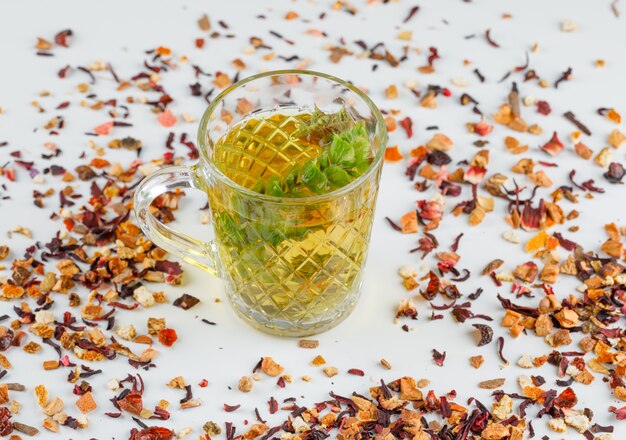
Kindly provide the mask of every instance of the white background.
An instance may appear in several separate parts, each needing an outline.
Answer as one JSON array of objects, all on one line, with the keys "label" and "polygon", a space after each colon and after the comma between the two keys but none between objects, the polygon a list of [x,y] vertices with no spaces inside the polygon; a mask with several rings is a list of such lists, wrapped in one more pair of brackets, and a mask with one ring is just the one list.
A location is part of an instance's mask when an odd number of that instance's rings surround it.
[{"label": "white background", "polygon": [[[240,56],[248,66],[243,76],[265,69],[293,67],[297,62],[263,61],[260,54],[242,55],[251,35],[262,37],[279,55],[309,57],[312,69],[331,73],[365,87],[382,109],[401,109],[414,119],[415,136],[409,141],[399,128],[389,141],[405,153],[431,137],[423,128],[435,124],[455,141],[454,161],[468,159],[478,150],[470,144],[477,138],[466,132],[465,122],[478,122],[468,107],[458,106],[457,97],[465,91],[480,101],[482,110],[490,116],[505,99],[511,83],[496,82],[507,70],[524,63],[524,53],[538,42],[539,52],[531,54],[531,67],[551,83],[570,65],[574,70],[574,80],[555,88],[541,89],[534,83],[520,84],[522,96],[531,94],[550,103],[554,112],[547,118],[528,108],[523,109],[527,121],[544,127],[543,136],[517,135],[533,152],[522,156],[553,161],[536,149],[557,129],[566,146],[555,168],[545,169],[557,186],[566,183],[567,172],[576,167],[578,182],[592,178],[608,192],[576,206],[563,202],[564,210],[580,209],[579,233],[565,235],[594,251],[605,238],[601,225],[613,221],[623,225],[625,211],[622,188],[604,182],[601,168],[575,157],[568,134],[574,128],[559,115],[571,109],[595,134],[584,141],[596,151],[606,145],[606,136],[614,126],[594,113],[598,107],[615,107],[624,114],[626,25],[611,13],[608,1],[478,1],[445,0],[368,5],[355,1],[360,13],[355,16],[331,9],[327,1],[264,2],[251,0],[222,2],[109,1],[105,2],[1,2],[0,7],[0,107],[0,139],[11,143],[0,151],[3,164],[17,148],[43,168],[42,143],[53,140],[65,151],[56,162],[70,169],[81,163],[77,156],[86,149],[86,162],[94,156],[83,133],[110,119],[105,113],[79,109],[76,85],[89,79],[78,71],[62,82],[55,74],[64,65],[86,65],[98,60],[111,61],[119,76],[126,79],[142,70],[143,50],[165,45],[211,73],[221,69],[232,74],[231,60]],[[164,316],[181,337],[173,349],[163,348],[155,369],[141,374],[146,382],[145,405],[150,408],[163,398],[172,401],[173,416],[165,425],[177,430],[190,425],[196,439],[205,421],[254,420],[253,410],[256,405],[265,418],[269,395],[279,400],[293,395],[302,406],[325,399],[328,391],[366,393],[369,386],[405,375],[428,378],[439,396],[455,388],[461,405],[472,395],[490,404],[489,392],[477,388],[478,381],[506,376],[505,391],[519,392],[515,379],[521,374],[542,374],[553,387],[555,367],[547,365],[537,370],[523,370],[513,364],[523,352],[536,356],[551,352],[541,339],[529,334],[514,341],[497,325],[502,314],[495,293],[508,294],[509,285],[497,289],[488,278],[478,276],[481,268],[493,258],[505,258],[508,269],[529,259],[521,246],[503,242],[505,204],[497,201],[496,208],[478,228],[468,229],[466,217],[447,218],[435,233],[444,251],[458,233],[465,232],[458,252],[463,256],[458,267],[471,269],[473,278],[458,286],[465,295],[482,286],[486,290],[472,310],[493,315],[496,335],[505,334],[505,354],[513,365],[501,370],[494,344],[477,349],[470,321],[458,325],[446,312],[443,320],[429,321],[429,305],[419,299],[420,320],[407,322],[413,331],[406,333],[392,320],[399,300],[409,296],[400,284],[397,269],[406,263],[417,268],[423,263],[407,251],[416,246],[417,236],[404,236],[390,229],[382,217],[397,218],[414,207],[415,200],[433,195],[416,193],[403,175],[405,164],[385,165],[362,299],[352,316],[338,327],[319,336],[319,350],[300,350],[296,340],[275,338],[256,332],[237,319],[224,300],[221,282],[187,265],[184,286],[166,290],[172,300],[185,291],[202,299],[203,303],[186,312],[165,304],[143,312],[119,312],[118,323],[133,323],[142,332],[147,316]],[[25,406],[18,420],[38,425],[43,416],[36,407],[33,386],[42,383],[66,401],[68,414],[78,416],[64,370],[42,372],[41,363],[56,356],[48,346],[39,355],[26,355],[15,348],[8,354],[14,365],[6,381],[26,383],[28,391],[11,395]],[[4,233],[19,224],[32,228],[34,239],[47,242],[62,225],[47,218],[58,206],[58,196],[46,200],[44,211],[32,206],[32,189],[60,188],[58,179],[36,186],[21,169],[16,183],[8,184],[12,200],[0,202],[0,231]],[[123,359],[94,366],[106,372],[91,379],[99,409],[90,416],[90,429],[76,432],[64,427],[57,436],[44,431],[43,438],[126,438],[134,422],[126,415],[114,421],[102,413],[115,410],[107,400],[113,395],[104,385],[108,379],[136,372]],[[383,63],[372,73],[372,61],[347,57],[339,64],[330,64],[324,44],[362,39],[370,46],[382,40],[396,56],[404,43],[394,38],[399,30],[413,30],[411,46],[422,50],[394,70]],[[161,156],[168,129],[160,128],[147,108],[133,106],[132,129],[116,129],[110,137],[94,140],[104,147],[110,138],[131,135],[144,141],[144,160]],[[274,379],[263,379],[248,396],[235,390],[239,377],[248,374],[261,356],[273,356],[295,380],[284,389],[276,388]],[[205,102],[190,96],[188,85],[196,81],[188,64],[164,78],[164,86],[177,101],[170,107],[179,117],[182,111],[200,117]],[[592,386],[572,385],[580,397],[579,408],[592,407],[600,424],[612,423],[606,409],[611,405],[620,406],[599,376]],[[455,98],[439,98],[439,110],[423,109],[402,85],[407,80],[417,81],[422,91],[429,83],[450,87]],[[517,159],[504,150],[503,139],[510,131],[498,126],[489,137],[491,157],[489,172],[507,172]],[[37,35],[50,39],[62,28],[71,28],[75,34],[70,49],[55,48],[55,58],[36,57],[33,48]],[[204,406],[184,411],[175,409],[184,392],[165,388],[165,382],[177,375],[185,376]],[[179,218],[190,233],[210,235],[199,223],[198,209],[204,202],[201,195],[186,199]],[[55,140],[35,130],[57,113],[53,108],[66,99],[73,103],[65,112],[67,128]],[[204,36],[195,23],[203,12],[210,16],[214,30],[235,35],[233,39],[208,40],[204,50],[195,49],[193,39]],[[94,91],[102,98],[143,95],[137,88],[115,95],[113,82],[103,72]],[[419,74],[416,67],[424,65],[428,46],[437,46],[442,56],[433,75]],[[309,363],[318,352],[341,371],[331,380]],[[32,241],[16,236],[7,242],[17,258]],[[432,348],[448,352],[444,368],[436,367],[431,360]],[[387,102],[383,90],[393,82],[401,89],[400,99]],[[577,283],[570,280],[555,287],[559,298],[573,292]],[[468,357],[479,354],[485,356],[485,365],[479,371],[469,368]],[[559,23],[566,18],[578,23],[578,32],[561,33]],[[132,151],[106,155],[128,165],[135,157]],[[267,33],[272,28],[298,43],[291,47]],[[408,24],[400,23],[414,3],[422,8]],[[282,20],[288,10],[293,10],[312,22]],[[482,34],[488,27],[501,48],[489,47]],[[304,34],[314,27],[330,34],[325,41]],[[194,140],[196,124],[179,124],[175,131],[189,133]],[[450,79],[459,77],[471,83],[467,90],[452,86]],[[227,414],[222,411],[222,404],[243,404],[238,412]],[[367,374],[361,379],[345,374],[349,368],[362,368]],[[67,299],[59,298],[53,310],[60,318]],[[481,85],[471,71],[476,66],[488,79]],[[49,111],[40,114],[29,104],[36,99]],[[384,356],[394,367],[388,372],[377,363]],[[450,199],[447,209],[470,196],[466,188],[459,200]],[[536,431],[543,432],[547,418],[533,422]],[[617,422],[616,439],[626,435],[626,427]],[[12,313],[10,303],[0,303],[0,313]],[[604,70],[593,67],[596,58],[607,61]],[[211,384],[203,390],[195,385],[204,377]],[[218,19],[231,25],[228,31],[218,28]],[[52,98],[38,98],[41,90],[50,90]],[[217,321],[217,327],[207,326],[199,318]],[[615,161],[624,160],[623,151],[614,151]],[[321,11],[328,14],[323,22],[316,20]],[[205,92],[210,86],[207,79],[201,78]],[[311,384],[298,379],[310,374]],[[502,13],[511,13],[512,19],[502,20]],[[565,438],[579,436],[571,429]],[[464,68],[464,58],[474,63]],[[265,13],[266,21],[254,18]],[[520,233],[524,242],[531,235]]]}]

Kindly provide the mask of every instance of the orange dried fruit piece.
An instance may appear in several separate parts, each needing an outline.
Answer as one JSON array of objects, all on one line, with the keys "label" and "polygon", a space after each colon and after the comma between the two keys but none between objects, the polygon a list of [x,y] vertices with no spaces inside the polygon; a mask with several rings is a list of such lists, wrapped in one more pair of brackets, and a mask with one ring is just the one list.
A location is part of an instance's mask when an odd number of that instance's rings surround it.
[{"label": "orange dried fruit piece", "polygon": [[419,284],[414,277],[408,277],[403,279],[403,284],[405,288],[409,291],[413,290],[419,286]]},{"label": "orange dried fruit piece", "polygon": [[520,313],[507,309],[503,318],[501,325],[504,327],[510,327],[519,323],[522,317]]},{"label": "orange dried fruit piece", "polygon": [[97,406],[94,400],[91,392],[88,392],[83,395],[77,400],[76,405],[83,414],[89,413],[94,410]]},{"label": "orange dried fruit piece", "polygon": [[606,118],[613,122],[617,124],[621,124],[621,116],[615,109],[611,108],[606,114]]},{"label": "orange dried fruit piece", "polygon": [[175,115],[173,114],[171,110],[168,109],[158,115],[157,120],[162,127],[168,128],[173,126],[177,124],[177,119]]},{"label": "orange dried fruit piece", "polygon": [[94,158],[90,163],[90,165],[96,168],[101,169],[106,167],[110,165],[110,162],[107,160],[100,158]]},{"label": "orange dried fruit piece", "polygon": [[541,388],[535,387],[524,387],[523,392],[524,395],[534,401],[537,401],[544,393],[544,392]]},{"label": "orange dried fruit piece", "polygon": [[559,246],[559,242],[558,239],[552,236],[549,236],[546,241],[545,246],[545,248],[552,250],[555,249]]},{"label": "orange dried fruit piece", "polygon": [[384,155],[385,161],[392,162],[397,162],[403,159],[404,156],[399,152],[398,146],[394,146],[392,147],[387,147],[387,148]]},{"label": "orange dried fruit piece", "polygon": [[314,366],[318,366],[326,364],[326,361],[323,356],[319,355],[318,355],[312,360],[311,364]]},{"label": "orange dried fruit piece", "polygon": [[505,146],[510,153],[515,154],[520,154],[528,150],[529,149],[528,145],[521,145],[520,141],[517,139],[513,137],[509,136],[506,136],[504,142],[505,142]]},{"label": "orange dried fruit piece", "polygon": [[401,225],[402,233],[406,234],[418,232],[418,222],[416,210],[412,210],[401,217]]},{"label": "orange dried fruit piece", "polygon": [[619,229],[615,223],[605,224],[605,230],[607,233],[610,239],[618,241],[620,240],[620,234]]},{"label": "orange dried fruit piece", "polygon": [[574,391],[568,386],[554,401],[555,405],[561,408],[571,408],[576,405],[578,401],[577,397]]},{"label": "orange dried fruit piece", "polygon": [[160,330],[158,334],[158,339],[160,343],[168,347],[170,347],[177,341],[178,337],[176,331],[172,329],[168,328],[163,328],[165,329]]},{"label": "orange dried fruit piece", "polygon": [[580,157],[586,160],[589,160],[593,155],[593,150],[583,143],[581,142],[577,142],[574,146],[576,154]]},{"label": "orange dried fruit piece", "polygon": [[424,158],[428,155],[428,151],[425,146],[420,145],[409,152],[410,157],[412,157],[420,159]]},{"label": "orange dried fruit piece", "polygon": [[167,56],[171,55],[172,52],[171,49],[170,49],[166,47],[160,46],[155,49],[157,54],[163,56]]},{"label": "orange dried fruit piece", "polygon": [[263,357],[261,364],[261,371],[265,373],[270,376],[275,377],[281,374],[284,370],[284,368],[276,362],[274,361],[272,357]]},{"label": "orange dried fruit piece", "polygon": [[387,116],[384,120],[385,124],[386,127],[388,132],[393,132],[397,128],[397,124],[395,118],[391,116]]},{"label": "orange dried fruit piece", "polygon": [[7,299],[15,299],[19,298],[23,296],[25,291],[22,287],[6,283],[2,288],[2,298]]},{"label": "orange dried fruit piece", "polygon": [[549,237],[545,231],[541,231],[530,239],[526,244],[525,248],[526,252],[533,252],[537,251],[546,247],[546,242]]},{"label": "orange dried fruit piece", "polygon": [[610,145],[614,148],[616,148],[616,149],[620,147],[622,143],[626,141],[626,135],[623,134],[620,130],[616,129],[614,129],[609,135],[607,140],[609,144]]}]

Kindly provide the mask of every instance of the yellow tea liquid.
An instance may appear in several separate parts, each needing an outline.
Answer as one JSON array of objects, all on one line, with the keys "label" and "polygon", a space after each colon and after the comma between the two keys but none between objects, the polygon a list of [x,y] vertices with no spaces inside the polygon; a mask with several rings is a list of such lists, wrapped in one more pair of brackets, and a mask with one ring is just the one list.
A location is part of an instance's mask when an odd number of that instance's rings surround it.
[{"label": "yellow tea liquid", "polygon": [[[302,330],[289,333],[295,335],[318,331],[316,323],[330,322],[353,305],[357,298],[369,238],[376,195],[376,184],[366,183],[338,197],[323,195],[350,183],[367,170],[372,160],[369,143],[364,127],[346,119],[341,123],[307,113],[292,114],[274,113],[264,117],[250,118],[231,128],[214,146],[211,160],[229,179],[255,192],[247,196],[225,185],[208,191],[216,235],[217,247],[229,294],[240,314],[253,315],[253,321],[292,328],[295,322]],[[275,202],[259,201],[255,194],[280,196]],[[298,202],[298,198],[322,195],[318,200]],[[337,130],[334,135],[331,129],[335,122]]]}]

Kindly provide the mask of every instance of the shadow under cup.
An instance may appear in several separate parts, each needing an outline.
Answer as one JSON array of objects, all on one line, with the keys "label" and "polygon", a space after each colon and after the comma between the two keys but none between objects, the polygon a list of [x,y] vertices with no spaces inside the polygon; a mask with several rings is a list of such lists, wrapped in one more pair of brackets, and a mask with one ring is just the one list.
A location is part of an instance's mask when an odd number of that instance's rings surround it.
[{"label": "shadow under cup", "polygon": [[[198,141],[201,157],[184,186],[200,189],[207,194],[215,236],[212,243],[200,243],[184,235],[194,249],[187,251],[176,236],[164,242],[162,229],[155,241],[154,225],[146,221],[142,228],[155,243],[222,278],[230,301],[238,315],[258,329],[274,334],[288,336],[306,336],[326,330],[338,324],[352,311],[360,295],[363,269],[366,259],[386,141],[386,131],[382,115],[369,98],[350,84],[328,75],[307,71],[274,71],[252,76],[229,87],[212,102],[200,122]],[[365,172],[347,185],[325,194],[293,198],[271,196],[251,190],[260,178],[282,174],[308,158],[310,153],[288,129],[298,114],[312,113],[316,108],[326,113],[338,112],[343,106],[356,122],[362,121],[369,137],[372,162]],[[238,141],[224,144],[224,135]],[[136,206],[141,223],[141,208]]]}]

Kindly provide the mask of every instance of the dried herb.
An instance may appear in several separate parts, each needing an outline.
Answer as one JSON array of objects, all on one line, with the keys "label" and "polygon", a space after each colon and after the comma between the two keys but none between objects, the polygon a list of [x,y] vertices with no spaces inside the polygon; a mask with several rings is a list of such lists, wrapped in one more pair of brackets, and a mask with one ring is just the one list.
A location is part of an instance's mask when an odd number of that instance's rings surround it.
[{"label": "dried herb", "polygon": [[446,355],[445,351],[442,353],[435,349],[432,350],[432,355],[433,361],[436,365],[442,367],[444,363]]},{"label": "dried herb", "polygon": [[489,45],[496,48],[500,48],[500,45],[493,40],[491,36],[491,29],[487,29],[485,32],[485,37]]},{"label": "dried herb", "polygon": [[403,21],[403,23],[407,23],[419,10],[419,6],[413,6],[409,11],[409,12]]},{"label": "dried herb", "polygon": [[492,342],[493,336],[493,330],[490,326],[483,324],[471,324],[480,332],[480,337],[479,341],[477,345],[479,346],[483,346],[488,344]]},{"label": "dried herb", "polygon": [[393,221],[388,217],[385,217],[385,219],[389,224],[395,231],[402,232],[402,228]]},{"label": "dried herb", "polygon": [[570,66],[565,72],[563,72],[561,76],[555,81],[554,86],[556,88],[558,88],[559,84],[562,82],[571,80],[573,72],[573,70]]},{"label": "dried herb", "polygon": [[569,111],[563,114],[563,115],[567,120],[571,122],[580,130],[584,133],[589,136],[593,133],[588,129],[586,125],[585,125],[577,119],[573,112]]},{"label": "dried herb", "polygon": [[66,29],[57,33],[54,38],[55,43],[60,46],[67,48],[69,47],[69,41],[71,36],[72,38],[73,33],[71,29]]},{"label": "dried herb", "polygon": [[178,298],[172,303],[174,306],[182,308],[184,310],[188,310],[198,304],[200,301],[199,299],[191,295],[185,293],[180,297]]},{"label": "dried herb", "polygon": [[603,175],[610,183],[617,184],[621,184],[625,174],[626,173],[623,166],[616,162],[611,162],[608,169]]},{"label": "dried herb", "polygon": [[240,404],[234,405],[223,404],[224,411],[227,412],[233,412],[240,408],[241,406]]},{"label": "dried herb", "polygon": [[497,352],[500,359],[505,365],[509,365],[509,363],[506,359],[503,354],[504,343],[504,339],[501,335],[499,338],[498,336],[497,343],[498,347]]}]

